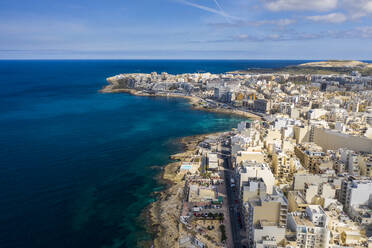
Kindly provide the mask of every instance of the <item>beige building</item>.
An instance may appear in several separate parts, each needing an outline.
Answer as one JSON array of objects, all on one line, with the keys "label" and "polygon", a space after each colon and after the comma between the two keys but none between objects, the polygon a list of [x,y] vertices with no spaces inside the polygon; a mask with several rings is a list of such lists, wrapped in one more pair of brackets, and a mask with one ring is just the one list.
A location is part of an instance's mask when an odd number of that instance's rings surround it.
[{"label": "beige building", "polygon": [[266,134],[264,137],[264,145],[270,154],[274,152],[274,148],[277,147],[281,148],[282,142],[282,135],[280,130],[276,130],[268,129]]},{"label": "beige building", "polygon": [[[266,230],[272,229],[275,227],[281,228],[285,228],[287,223],[288,203],[286,198],[282,194],[275,192],[275,195],[267,195],[255,198],[250,200],[244,205],[243,210],[244,223],[245,221],[248,238],[251,242],[254,242],[256,236],[256,243],[259,237],[270,235],[270,232],[266,233],[266,235],[263,232],[263,223],[265,223],[272,228],[267,228]],[[277,244],[283,240],[276,240]]]},{"label": "beige building", "polygon": [[311,141],[322,147],[323,151],[330,150],[336,150],[340,148],[346,148],[352,150],[356,152],[367,152],[372,153],[372,139],[362,136],[351,135],[328,129],[321,127],[312,127],[306,126],[302,127],[296,126],[294,128],[294,135],[297,144],[305,142]]},{"label": "beige building", "polygon": [[246,202],[250,199],[255,198],[266,195],[266,186],[262,178],[251,178],[247,183],[242,186],[241,195],[241,199],[243,204],[244,203]]},{"label": "beige building", "polygon": [[216,200],[216,190],[211,187],[207,187],[201,186],[194,184],[193,184],[189,186],[189,194],[188,201],[191,202],[207,202],[211,201]]},{"label": "beige building", "polygon": [[310,183],[312,184],[306,184],[304,193],[306,202],[309,204],[317,204],[323,206],[324,206],[324,202],[327,200],[335,199],[336,195],[336,190],[334,186],[332,184],[328,183],[323,183],[319,184],[315,183]]},{"label": "beige building", "polygon": [[352,231],[343,231],[341,234],[341,245],[349,246],[353,246],[359,244],[361,237],[360,232]]},{"label": "beige building", "polygon": [[282,145],[281,148],[282,152],[286,153],[290,152],[288,153],[293,153],[295,145],[296,145],[295,140],[289,139],[287,139],[282,141]]},{"label": "beige building", "polygon": [[305,199],[308,204],[315,204],[317,200],[316,197],[318,194],[318,185],[316,184],[306,184],[304,193]]},{"label": "beige building", "polygon": [[279,180],[286,181],[291,181],[292,179],[293,174],[295,171],[295,158],[284,153],[274,153],[272,156],[272,166],[274,174]]},{"label": "beige building", "polygon": [[352,150],[356,152],[367,152],[372,153],[372,139],[366,138],[368,137],[350,135],[334,131],[327,129],[317,127],[313,127],[313,141],[320,146],[325,150],[336,150],[340,148],[346,148]]},{"label": "beige building", "polygon": [[304,174],[297,173],[294,175],[293,182],[293,190],[302,190],[302,192],[305,188],[305,184],[309,184],[313,183],[320,184],[324,182],[328,182],[328,177],[327,175],[323,175],[309,174],[308,173]]},{"label": "beige building", "polygon": [[330,243],[331,244],[353,247],[362,245],[362,243],[367,241],[367,237],[360,232],[363,228],[359,223],[352,221],[343,211],[338,209],[327,211],[327,215],[329,218],[329,223],[328,225],[331,232],[331,236]]},{"label": "beige building", "polygon": [[326,158],[326,154],[322,151],[322,148],[314,143],[303,143],[297,145],[294,150],[295,154],[299,159],[302,165],[311,172],[316,174],[319,170],[319,168],[320,162]]},{"label": "beige building", "polygon": [[296,141],[297,145],[298,144],[309,141],[308,140],[309,138],[308,130],[309,132],[309,126],[295,126],[293,127],[294,133],[294,137]]},{"label": "beige building", "polygon": [[331,203],[336,201],[335,196],[336,198],[336,190],[334,185],[327,182],[328,183],[305,183],[304,190],[298,191],[289,191],[288,194],[289,209],[291,213],[292,212],[297,211],[304,212],[307,206],[313,204],[322,205],[320,206],[324,207],[325,202],[327,207]]},{"label": "beige building", "polygon": [[303,195],[298,191],[289,191],[288,194],[289,212],[305,212],[306,208],[308,205]]},{"label": "beige building", "polygon": [[236,163],[239,164],[243,161],[245,160],[250,161],[255,161],[259,163],[261,163],[265,162],[265,156],[261,149],[261,148],[250,147],[245,151],[239,151],[237,154],[236,159]]},{"label": "beige building", "polygon": [[372,177],[372,155],[370,154],[368,154],[368,155],[360,157],[359,162],[360,174],[363,176]]}]

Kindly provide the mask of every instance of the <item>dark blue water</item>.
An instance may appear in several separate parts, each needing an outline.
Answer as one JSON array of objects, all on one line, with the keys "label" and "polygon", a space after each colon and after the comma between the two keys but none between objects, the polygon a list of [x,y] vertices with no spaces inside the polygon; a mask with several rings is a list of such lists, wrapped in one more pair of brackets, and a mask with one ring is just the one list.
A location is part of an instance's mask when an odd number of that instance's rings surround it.
[{"label": "dark blue water", "polygon": [[217,73],[251,67],[278,67],[303,62],[299,61],[0,61],[0,248],[31,247],[135,247],[140,241],[152,239],[146,232],[138,215],[153,199],[151,192],[161,189],[153,177],[160,172],[151,165],[164,165],[169,162],[168,156],[180,150],[174,140],[179,137],[230,129],[240,122],[242,118],[191,110],[185,100],[176,99],[137,97],[124,94],[101,94],[96,91],[104,86],[106,77],[125,72],[161,72],[178,73],[204,71]]}]

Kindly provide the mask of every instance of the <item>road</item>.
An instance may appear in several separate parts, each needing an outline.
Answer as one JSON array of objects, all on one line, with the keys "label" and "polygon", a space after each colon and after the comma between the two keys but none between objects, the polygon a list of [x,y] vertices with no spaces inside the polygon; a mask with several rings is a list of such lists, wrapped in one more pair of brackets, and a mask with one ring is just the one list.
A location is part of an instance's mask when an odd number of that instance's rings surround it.
[{"label": "road", "polygon": [[226,150],[222,152],[226,154],[226,156],[224,156],[224,168],[225,168],[224,172],[227,197],[228,198],[229,216],[232,234],[233,243],[235,248],[239,248],[241,247],[240,226],[238,220],[238,207],[236,203],[235,205],[235,200],[237,200],[237,194],[232,190],[231,185],[231,180],[230,180],[233,175],[233,172],[231,163],[230,154],[227,154]]}]

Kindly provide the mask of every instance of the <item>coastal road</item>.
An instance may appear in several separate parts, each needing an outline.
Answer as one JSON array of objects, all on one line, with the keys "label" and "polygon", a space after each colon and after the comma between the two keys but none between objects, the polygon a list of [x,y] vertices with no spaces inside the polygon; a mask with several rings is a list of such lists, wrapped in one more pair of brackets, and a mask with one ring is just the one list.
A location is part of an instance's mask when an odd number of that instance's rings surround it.
[{"label": "coastal road", "polygon": [[265,119],[270,115],[268,115],[264,113],[258,112],[251,110],[249,110],[243,107],[238,108],[231,104],[214,100],[214,99],[207,98],[206,100],[208,103],[212,103],[218,106],[223,109],[228,110],[236,110],[241,111],[246,113],[251,114],[254,116],[258,116],[264,119]]}]

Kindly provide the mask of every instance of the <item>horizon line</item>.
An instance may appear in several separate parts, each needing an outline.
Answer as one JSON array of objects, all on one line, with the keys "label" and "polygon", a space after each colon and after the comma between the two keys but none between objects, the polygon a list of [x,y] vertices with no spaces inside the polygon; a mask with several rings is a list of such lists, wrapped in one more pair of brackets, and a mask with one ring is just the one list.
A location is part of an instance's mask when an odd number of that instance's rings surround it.
[{"label": "horizon line", "polygon": [[94,60],[109,61],[107,60],[116,61],[156,61],[154,60],[163,61],[219,61],[263,61],[267,60],[286,61],[367,61],[372,62],[372,58],[370,59],[323,59],[325,58],[308,59],[296,58],[298,59],[282,58],[0,58],[0,61],[55,61],[59,61],[76,60],[74,61],[83,60]]}]

